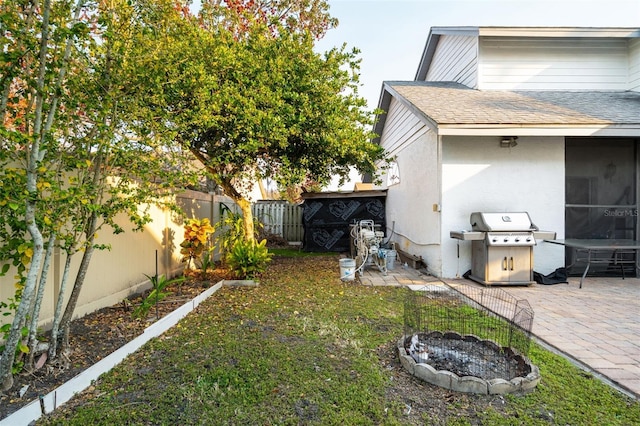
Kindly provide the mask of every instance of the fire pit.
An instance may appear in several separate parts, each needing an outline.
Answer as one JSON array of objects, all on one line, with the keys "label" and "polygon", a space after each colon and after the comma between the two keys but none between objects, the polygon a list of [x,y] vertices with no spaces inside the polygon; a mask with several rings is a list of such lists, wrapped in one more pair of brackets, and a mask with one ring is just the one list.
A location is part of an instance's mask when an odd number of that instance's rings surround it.
[{"label": "fire pit", "polygon": [[396,343],[402,366],[413,375],[425,381],[454,391],[487,394],[500,394],[530,391],[540,382],[540,370],[526,358],[530,344],[530,331],[534,313],[526,301],[517,300],[502,290],[496,288],[482,289],[466,285],[462,292],[443,285],[425,287],[422,291],[410,293],[405,304],[405,335]]}]

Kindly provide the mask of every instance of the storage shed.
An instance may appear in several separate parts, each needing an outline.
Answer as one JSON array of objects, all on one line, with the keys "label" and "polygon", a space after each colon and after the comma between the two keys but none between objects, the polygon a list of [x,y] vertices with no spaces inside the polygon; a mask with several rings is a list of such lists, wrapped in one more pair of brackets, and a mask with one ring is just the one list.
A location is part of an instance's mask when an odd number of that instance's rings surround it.
[{"label": "storage shed", "polygon": [[351,250],[350,233],[350,225],[355,224],[362,220],[373,220],[375,225],[379,225],[382,230],[386,230],[385,210],[386,190],[374,190],[370,191],[303,193],[303,226],[304,230],[303,249],[308,252],[347,252]]}]

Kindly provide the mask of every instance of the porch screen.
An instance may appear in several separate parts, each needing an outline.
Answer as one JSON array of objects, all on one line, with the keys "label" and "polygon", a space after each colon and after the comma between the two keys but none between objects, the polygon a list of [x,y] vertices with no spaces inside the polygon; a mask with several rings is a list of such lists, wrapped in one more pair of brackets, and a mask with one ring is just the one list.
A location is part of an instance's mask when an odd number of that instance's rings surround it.
[{"label": "porch screen", "polygon": [[[636,164],[637,146],[635,140],[630,139],[576,138],[567,138],[566,143],[566,182],[565,237],[584,239],[635,239],[638,215],[636,173]],[[567,262],[572,262],[568,257]]]}]

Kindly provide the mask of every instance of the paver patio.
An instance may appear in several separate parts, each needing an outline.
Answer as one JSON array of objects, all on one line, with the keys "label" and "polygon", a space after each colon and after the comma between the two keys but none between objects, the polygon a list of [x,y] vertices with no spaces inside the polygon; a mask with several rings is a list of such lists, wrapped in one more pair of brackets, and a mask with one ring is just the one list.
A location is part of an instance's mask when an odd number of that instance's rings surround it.
[{"label": "paver patio", "polygon": [[[579,277],[570,277],[569,284],[518,286],[500,286],[517,299],[526,299],[534,310],[533,334],[540,343],[563,355],[580,367],[587,370],[628,395],[640,400],[640,278],[586,278],[582,289],[578,288]],[[367,267],[359,280],[363,285],[400,286],[404,284],[416,290],[425,285],[443,281],[410,268],[396,267],[385,276],[375,268]],[[446,283],[453,287],[464,285],[483,286],[467,279],[446,279]]]}]

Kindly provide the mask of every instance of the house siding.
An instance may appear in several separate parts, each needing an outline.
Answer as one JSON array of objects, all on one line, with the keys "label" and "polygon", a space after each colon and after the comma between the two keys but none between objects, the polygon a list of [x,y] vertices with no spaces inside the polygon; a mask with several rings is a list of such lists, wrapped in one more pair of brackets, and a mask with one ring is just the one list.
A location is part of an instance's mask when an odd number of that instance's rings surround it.
[{"label": "house siding", "polygon": [[629,44],[629,90],[636,91],[640,91],[640,39],[632,39]]},{"label": "house siding", "polygon": [[439,205],[439,173],[438,160],[439,154],[438,139],[434,132],[414,115],[402,104],[394,99],[390,105],[384,132],[381,138],[381,144],[387,151],[389,155],[395,157],[399,168],[400,182],[387,187],[386,217],[387,221],[386,237],[390,237],[399,249],[412,254],[423,256],[430,270],[440,270],[441,261],[440,252],[440,214],[433,211],[433,204]]},{"label": "house siding", "polygon": [[[452,136],[443,138],[442,161],[442,265],[441,276],[447,278],[460,277],[471,268],[471,242],[450,239],[449,232],[456,230],[470,230],[469,216],[474,211],[496,212],[528,211],[532,220],[540,229],[558,232],[558,239],[564,236],[564,137],[521,137],[516,148],[499,148],[499,137],[470,137]],[[548,273],[564,265],[564,253],[561,247],[539,242],[534,251],[534,270],[543,273]]]},{"label": "house siding", "polygon": [[431,65],[426,77],[426,81],[454,81],[465,85],[472,88],[476,88],[477,82],[478,37],[466,36],[456,36],[450,35],[440,37]]},{"label": "house siding", "polygon": [[570,38],[556,39],[544,38],[540,39],[526,38],[480,37],[479,76],[478,88],[482,90],[629,90],[629,56],[628,41],[623,39]]}]

